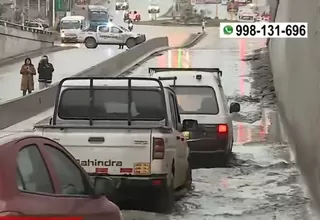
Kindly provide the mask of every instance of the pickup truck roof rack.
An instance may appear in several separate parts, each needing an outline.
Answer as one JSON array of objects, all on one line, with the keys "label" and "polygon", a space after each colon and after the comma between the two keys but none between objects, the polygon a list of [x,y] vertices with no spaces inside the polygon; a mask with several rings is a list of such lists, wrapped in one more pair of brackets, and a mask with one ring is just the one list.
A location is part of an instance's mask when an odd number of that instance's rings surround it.
[{"label": "pickup truck roof rack", "polygon": [[[165,98],[164,87],[161,81],[158,79],[146,77],[68,77],[63,79],[59,82],[56,97],[53,116],[52,119],[52,124],[53,126],[57,125],[58,110],[59,108],[60,96],[62,89],[62,88],[66,82],[71,81],[79,81],[88,80],[90,84],[89,86],[90,90],[90,111],[91,113],[93,108],[94,102],[94,81],[102,80],[119,81],[123,81],[127,80],[128,82],[128,126],[132,125],[131,103],[132,105],[132,81],[151,81],[156,82],[159,86],[162,98],[163,103],[164,107],[166,105]],[[165,126],[169,126],[169,122],[167,108],[163,108],[165,109]],[[89,125],[93,127],[93,123],[94,119],[92,118],[92,114],[90,113],[89,120]]]},{"label": "pickup truck roof rack", "polygon": [[162,72],[177,71],[195,71],[206,72],[217,73],[217,75],[219,78],[222,77],[222,71],[218,68],[162,68],[153,67],[149,68],[149,74],[152,75],[158,72]]}]

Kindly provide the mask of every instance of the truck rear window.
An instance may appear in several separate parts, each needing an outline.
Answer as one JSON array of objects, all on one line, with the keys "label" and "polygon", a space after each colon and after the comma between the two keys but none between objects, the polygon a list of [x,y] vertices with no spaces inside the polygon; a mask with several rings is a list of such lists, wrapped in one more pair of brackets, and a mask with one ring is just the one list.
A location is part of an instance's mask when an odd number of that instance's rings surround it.
[{"label": "truck rear window", "polygon": [[[90,119],[90,113],[93,120],[127,120],[129,116],[128,111],[128,103],[129,98],[127,89],[93,89],[94,97],[93,101],[94,103],[92,108],[90,104],[90,88],[86,89],[67,89],[62,92],[58,110],[58,117],[67,120],[86,120]],[[132,120],[140,120],[159,121],[165,119],[165,107],[163,103],[163,99],[159,90],[140,90],[132,88],[132,93],[131,114]]]},{"label": "truck rear window", "polygon": [[196,86],[178,86],[174,88],[177,96],[179,110],[180,114],[210,114],[210,115],[219,113],[219,109],[217,101],[216,94],[213,88],[212,87]]}]

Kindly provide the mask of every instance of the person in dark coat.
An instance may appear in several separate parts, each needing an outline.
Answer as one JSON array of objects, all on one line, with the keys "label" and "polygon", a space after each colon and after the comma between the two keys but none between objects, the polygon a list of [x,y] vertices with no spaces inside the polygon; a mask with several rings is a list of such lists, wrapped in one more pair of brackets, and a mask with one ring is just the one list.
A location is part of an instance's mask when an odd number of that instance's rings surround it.
[{"label": "person in dark coat", "polygon": [[40,90],[46,88],[50,86],[52,82],[52,75],[54,71],[54,69],[53,65],[49,62],[48,57],[49,56],[44,55],[40,61],[38,65],[38,72],[39,76],[38,80],[39,84],[39,88]]},{"label": "person in dark coat", "polygon": [[29,95],[34,89],[34,76],[36,73],[36,71],[34,66],[32,63],[30,58],[26,58],[24,63],[21,68],[20,73],[22,75],[21,82],[21,90],[24,97],[27,93],[28,91]]}]

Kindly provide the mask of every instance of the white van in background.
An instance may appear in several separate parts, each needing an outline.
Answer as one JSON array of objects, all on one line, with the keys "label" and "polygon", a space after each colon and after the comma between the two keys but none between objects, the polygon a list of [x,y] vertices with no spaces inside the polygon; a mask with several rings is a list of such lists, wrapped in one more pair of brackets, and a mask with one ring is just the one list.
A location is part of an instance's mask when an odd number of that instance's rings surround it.
[{"label": "white van in background", "polygon": [[77,37],[80,32],[89,25],[85,17],[83,16],[67,16],[63,18],[62,18],[60,22],[60,27],[61,41],[62,43],[69,42],[77,42]]}]

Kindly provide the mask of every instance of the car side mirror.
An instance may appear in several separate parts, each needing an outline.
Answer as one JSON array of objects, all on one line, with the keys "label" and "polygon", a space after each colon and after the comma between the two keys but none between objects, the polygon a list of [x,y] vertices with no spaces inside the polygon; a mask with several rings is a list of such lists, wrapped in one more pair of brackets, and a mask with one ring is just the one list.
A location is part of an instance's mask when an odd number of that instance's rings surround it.
[{"label": "car side mirror", "polygon": [[230,105],[230,113],[235,113],[240,112],[240,104],[235,102],[232,102]]},{"label": "car side mirror", "polygon": [[114,182],[111,178],[107,177],[100,177],[98,176],[94,178],[94,195],[97,196],[104,196],[108,197],[112,196],[116,189],[116,186]]},{"label": "car side mirror", "polygon": [[190,119],[187,119],[183,120],[183,131],[188,131],[197,130],[199,125],[198,126],[198,121],[196,120]]}]

